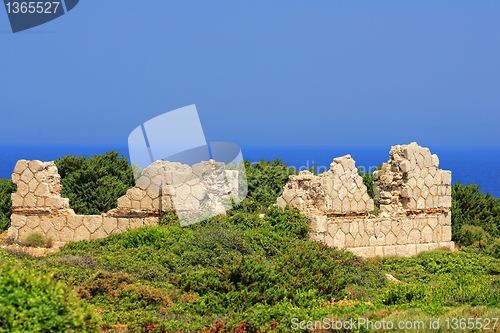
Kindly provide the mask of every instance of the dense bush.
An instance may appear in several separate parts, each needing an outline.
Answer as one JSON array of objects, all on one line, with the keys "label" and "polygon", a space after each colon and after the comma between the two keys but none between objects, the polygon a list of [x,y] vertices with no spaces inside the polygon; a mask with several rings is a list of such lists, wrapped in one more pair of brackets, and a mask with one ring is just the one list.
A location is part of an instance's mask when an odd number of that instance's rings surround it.
[{"label": "dense bush", "polygon": [[0,179],[0,232],[2,232],[10,227],[10,218],[12,211],[11,193],[17,192],[17,186],[13,183],[11,179]]},{"label": "dense bush", "polygon": [[39,247],[44,247],[48,248],[52,247],[53,243],[53,239],[51,238],[47,238],[43,235],[39,233],[35,232],[30,234],[24,239],[22,243],[24,246]]},{"label": "dense bush", "polygon": [[60,195],[70,199],[70,204],[76,213],[85,215],[100,214],[116,207],[118,198],[126,193],[127,190],[135,185],[132,169],[126,157],[118,157],[118,152],[111,151],[103,155],[94,155],[88,159],[86,156],[77,157],[70,155],[54,160],[59,172],[63,188]]},{"label": "dense bush", "polygon": [[473,241],[475,236],[471,234],[471,228],[462,228],[467,225],[482,228],[490,237],[500,237],[500,199],[496,199],[487,192],[485,196],[479,189],[479,185],[466,184],[465,186],[457,181],[452,188],[452,206],[451,210],[452,214],[452,240],[461,245],[468,245]]},{"label": "dense bush", "polygon": [[73,291],[60,282],[55,282],[51,275],[42,275],[38,272],[19,266],[15,266],[10,263],[2,263],[0,267],[0,332],[78,332],[98,332],[99,323],[98,316],[93,312],[93,308],[78,299]]},{"label": "dense bush", "polygon": [[[298,174],[300,172],[293,167],[290,167],[278,158],[273,161],[265,161],[262,159],[255,163],[245,160],[245,164],[246,176],[248,187],[247,199],[238,206],[239,209],[253,212],[262,207],[267,207],[275,203],[277,198],[282,194],[283,188],[289,180],[289,176]],[[308,170],[314,172],[315,165]]]}]

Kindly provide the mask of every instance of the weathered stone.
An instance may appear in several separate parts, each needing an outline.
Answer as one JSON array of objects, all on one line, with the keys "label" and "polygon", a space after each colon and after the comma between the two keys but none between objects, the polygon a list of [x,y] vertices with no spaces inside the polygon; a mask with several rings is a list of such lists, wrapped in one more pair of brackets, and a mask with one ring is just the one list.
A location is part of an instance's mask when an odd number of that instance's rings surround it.
[{"label": "weathered stone", "polygon": [[130,229],[136,229],[141,227],[144,226],[144,222],[143,219],[139,218],[131,218],[130,221]]},{"label": "weathered stone", "polygon": [[121,197],[117,200],[118,208],[126,209],[130,209],[131,207],[131,202],[130,198],[126,195],[125,195]]},{"label": "weathered stone", "polygon": [[117,227],[123,232],[124,232],[128,229],[126,228],[130,228],[130,219],[126,218],[118,218],[118,223]]},{"label": "weathered stone", "polygon": [[12,193],[11,196],[12,206],[13,208],[22,207],[23,205],[23,197],[18,193]]},{"label": "weathered stone", "polygon": [[74,235],[74,241],[89,240],[90,240],[90,235],[91,235],[88,229],[83,225],[82,225],[76,229]]},{"label": "weathered stone", "polygon": [[424,227],[421,232],[421,242],[424,243],[431,243],[432,241],[433,230],[432,230],[430,226],[428,226],[428,225]]},{"label": "weathered stone", "polygon": [[128,190],[126,194],[131,201],[139,201],[145,196],[145,192],[139,188],[135,187],[133,188]]},{"label": "weathered stone", "polygon": [[313,216],[309,217],[309,223],[312,229],[317,232],[327,232],[327,219],[325,215],[319,215],[321,216],[315,215],[317,216]]},{"label": "weathered stone", "polygon": [[105,231],[102,225],[95,231],[95,232],[90,235],[91,240],[99,239],[107,237],[108,235]]},{"label": "weathered stone", "polygon": [[59,233],[59,240],[62,242],[68,242],[73,241],[74,237],[74,231],[67,227],[65,227],[61,229]]},{"label": "weathered stone", "polygon": [[146,177],[147,176],[143,176],[136,180],[136,186],[141,189],[147,189],[151,183],[151,182],[150,178]]},{"label": "weathered stone", "polygon": [[83,223],[90,233],[93,234],[98,228],[102,226],[103,220],[102,221],[102,216],[88,215],[90,216],[84,216],[83,221]]},{"label": "weathered stone", "polygon": [[452,181],[451,175],[451,171],[449,171],[441,170],[441,172],[442,184],[447,185],[451,185],[451,179]]},{"label": "weathered stone", "polygon": [[69,215],[71,216],[67,216],[66,221],[67,226],[71,229],[74,230],[75,230],[83,224],[83,215]]},{"label": "weathered stone", "polygon": [[27,160],[18,160],[14,168],[14,173],[16,173],[20,175],[24,172],[23,171],[29,167],[28,162]]},{"label": "weathered stone", "polygon": [[27,167],[22,173],[20,177],[20,180],[27,184],[30,182],[33,177],[33,174]]},{"label": "weathered stone", "polygon": [[333,242],[335,247],[340,248],[344,248],[345,246],[345,234],[341,231],[343,230],[338,230],[334,237]]},{"label": "weathered stone", "polygon": [[109,217],[104,216],[102,220],[103,220],[103,226],[104,230],[107,234],[111,234],[112,231],[116,228],[117,228],[117,222],[118,224],[117,218]]}]

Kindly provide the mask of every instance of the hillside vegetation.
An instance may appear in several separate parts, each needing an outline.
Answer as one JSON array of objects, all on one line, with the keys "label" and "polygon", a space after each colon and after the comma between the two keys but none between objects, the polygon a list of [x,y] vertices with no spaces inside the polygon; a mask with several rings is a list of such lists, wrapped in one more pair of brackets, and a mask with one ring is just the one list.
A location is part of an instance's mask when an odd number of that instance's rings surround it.
[{"label": "hillside vegetation", "polygon": [[[164,212],[160,226],[140,228],[98,240],[68,243],[57,253],[38,258],[16,250],[0,250],[0,332],[24,331],[37,332],[290,332],[307,331],[307,322],[322,321],[326,318],[345,321],[362,317],[371,320],[429,322],[430,317],[441,320],[441,332],[458,331],[444,326],[445,318],[498,318],[500,314],[500,271],[499,200],[480,192],[477,186],[457,183],[453,186],[452,222],[453,238],[462,249],[456,252],[435,251],[423,253],[411,258],[396,257],[363,259],[343,250],[329,247],[307,239],[307,219],[295,209],[273,206],[289,176],[298,172],[279,160],[268,162],[262,160],[256,163],[245,162],[249,190],[247,198],[224,216],[219,216],[181,229],[174,211]],[[81,212],[108,209],[115,197],[133,185],[129,182],[132,171],[124,166],[127,161],[113,152],[88,159],[65,157],[56,163],[62,172],[65,197],[70,197],[80,190],[88,196],[77,204]],[[0,200],[1,215],[8,216],[11,208],[2,204],[15,188],[4,179]],[[366,184],[371,183],[371,173],[363,175]],[[384,274],[391,274],[399,282],[391,282]],[[303,321],[305,330],[292,325]],[[360,332],[372,331],[366,327],[359,327]],[[499,327],[487,332],[500,331]]]}]

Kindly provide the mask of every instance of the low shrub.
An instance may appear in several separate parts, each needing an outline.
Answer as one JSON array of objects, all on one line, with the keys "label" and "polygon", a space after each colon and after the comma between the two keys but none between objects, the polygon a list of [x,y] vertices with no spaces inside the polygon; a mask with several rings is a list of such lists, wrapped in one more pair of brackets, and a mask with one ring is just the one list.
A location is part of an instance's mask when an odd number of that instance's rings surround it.
[{"label": "low shrub", "polygon": [[53,246],[53,239],[49,237],[50,238],[48,238],[43,235],[39,233],[35,232],[28,235],[26,237],[22,242],[23,247],[24,246],[37,247],[44,247],[49,248]]}]

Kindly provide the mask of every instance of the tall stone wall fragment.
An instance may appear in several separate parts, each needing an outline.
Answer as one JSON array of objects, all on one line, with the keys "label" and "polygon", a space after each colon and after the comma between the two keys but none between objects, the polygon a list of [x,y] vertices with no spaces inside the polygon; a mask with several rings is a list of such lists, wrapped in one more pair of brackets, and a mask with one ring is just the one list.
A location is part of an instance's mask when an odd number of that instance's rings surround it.
[{"label": "tall stone wall fragment", "polygon": [[439,159],[437,155],[432,155],[429,149],[420,147],[415,142],[407,145],[391,147],[389,162],[383,164],[382,169],[373,173],[374,195],[380,206],[380,212],[377,217],[368,213],[374,210],[374,201],[369,197],[362,179],[357,173],[355,162],[350,155],[335,158],[327,171],[316,176],[308,171],[303,171],[296,175],[290,176],[281,196],[277,200],[277,204],[282,207],[289,205],[307,216],[312,230],[309,237],[335,247],[344,248],[360,256],[366,257],[379,255],[384,256],[392,255],[411,256],[420,252],[441,248],[453,250],[455,245],[451,240],[451,171],[439,170]]}]

